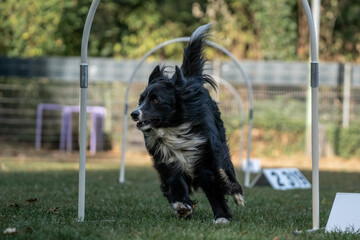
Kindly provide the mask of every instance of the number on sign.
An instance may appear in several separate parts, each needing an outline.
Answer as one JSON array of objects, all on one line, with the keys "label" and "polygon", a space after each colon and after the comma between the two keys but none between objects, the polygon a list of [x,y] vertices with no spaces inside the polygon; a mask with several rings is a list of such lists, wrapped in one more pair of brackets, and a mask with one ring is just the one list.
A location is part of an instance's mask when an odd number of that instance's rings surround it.
[{"label": "number on sign", "polygon": [[293,178],[293,173],[291,172],[282,171],[282,174],[286,176],[291,186],[295,186],[296,179],[294,183]]},{"label": "number on sign", "polygon": [[307,185],[308,183],[307,179],[300,173],[301,172],[296,171],[294,173],[297,177],[302,183],[303,185]]},{"label": "number on sign", "polygon": [[271,172],[271,175],[276,177],[278,186],[282,187],[283,186],[285,185],[280,181],[280,176],[276,173],[278,172]]}]

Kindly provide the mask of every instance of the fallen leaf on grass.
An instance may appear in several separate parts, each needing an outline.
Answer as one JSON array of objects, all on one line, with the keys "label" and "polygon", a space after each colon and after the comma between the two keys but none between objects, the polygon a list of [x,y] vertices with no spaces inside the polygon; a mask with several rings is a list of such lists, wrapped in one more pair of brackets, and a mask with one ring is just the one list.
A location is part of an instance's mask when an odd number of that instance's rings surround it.
[{"label": "fallen leaf on grass", "polygon": [[17,233],[16,228],[8,228],[4,230],[3,233],[4,235],[8,235],[15,234]]},{"label": "fallen leaf on grass", "polygon": [[56,211],[60,209],[60,207],[54,207],[56,208],[49,209],[49,212],[56,214],[60,214],[58,213],[60,212]]},{"label": "fallen leaf on grass", "polygon": [[37,202],[39,200],[36,198],[30,198],[32,199],[27,199],[26,202],[33,203],[33,202]]}]

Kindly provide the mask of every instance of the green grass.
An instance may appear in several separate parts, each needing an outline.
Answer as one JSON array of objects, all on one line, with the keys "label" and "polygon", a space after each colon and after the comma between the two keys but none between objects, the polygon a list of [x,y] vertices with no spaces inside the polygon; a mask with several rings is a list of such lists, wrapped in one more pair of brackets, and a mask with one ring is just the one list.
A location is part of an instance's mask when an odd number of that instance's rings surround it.
[{"label": "green grass", "polygon": [[[118,185],[118,163],[94,162],[88,163],[86,197],[86,221],[82,223],[77,222],[77,197],[78,175],[76,168],[77,163],[69,162],[64,163],[54,162],[33,162],[5,161],[5,165],[11,171],[5,172],[0,170],[0,239],[275,239],[334,239],[358,239],[360,235],[342,234],[326,234],[323,230],[312,234],[306,233],[296,236],[292,232],[297,229],[302,230],[310,229],[312,225],[311,196],[311,190],[276,191],[268,187],[260,187],[245,190],[246,208],[239,208],[229,199],[230,206],[233,211],[234,219],[228,225],[213,225],[212,220],[212,213],[209,204],[201,192],[197,193],[192,197],[199,202],[194,214],[190,220],[177,219],[170,206],[160,192],[157,176],[151,167],[127,167],[127,183]],[[353,192],[359,191],[358,186],[360,179],[360,173],[338,173],[322,172],[320,177],[321,185],[321,226],[325,227],[336,191]],[[14,235],[3,235],[2,232],[9,227],[16,227],[18,233]],[[311,172],[303,172],[310,179]],[[56,214],[48,210],[58,208]],[[36,197],[36,202],[25,201]],[[244,178],[238,173],[239,180]]]}]

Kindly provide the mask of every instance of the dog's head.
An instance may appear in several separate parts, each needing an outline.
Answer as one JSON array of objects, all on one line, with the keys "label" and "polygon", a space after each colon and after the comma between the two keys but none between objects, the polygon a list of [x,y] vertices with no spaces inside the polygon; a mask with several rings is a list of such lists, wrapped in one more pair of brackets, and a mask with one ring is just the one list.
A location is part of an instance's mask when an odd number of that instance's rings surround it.
[{"label": "dog's head", "polygon": [[[183,62],[181,68],[175,66],[175,72],[170,79],[165,72],[165,68],[156,67],[150,75],[147,88],[140,96],[139,105],[131,114],[132,119],[137,123],[137,128],[143,131],[153,128],[170,127],[174,127],[184,122],[189,115],[198,115],[193,111],[188,111],[199,107],[199,100],[204,83],[208,83],[216,89],[216,83],[207,75],[203,75],[203,69],[205,62],[203,51],[208,31],[212,24],[207,24],[200,27],[194,31],[190,38],[189,44],[184,50]],[[191,119],[186,120],[191,122]]]},{"label": "dog's head", "polygon": [[139,105],[131,114],[132,119],[137,122],[137,128],[143,131],[153,128],[168,127],[176,125],[177,122],[181,121],[181,101],[179,95],[185,86],[186,80],[182,73],[182,70],[176,66],[174,75],[170,79],[165,72],[165,68],[161,68],[157,65],[150,75],[147,88],[141,94],[139,100]]}]

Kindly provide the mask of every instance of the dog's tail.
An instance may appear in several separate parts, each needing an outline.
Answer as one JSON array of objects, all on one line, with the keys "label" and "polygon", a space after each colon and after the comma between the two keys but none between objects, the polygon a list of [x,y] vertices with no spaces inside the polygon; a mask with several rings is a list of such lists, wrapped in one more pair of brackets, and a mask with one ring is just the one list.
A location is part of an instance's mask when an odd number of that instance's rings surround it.
[{"label": "dog's tail", "polygon": [[191,77],[202,77],[203,81],[209,83],[214,89],[218,89],[216,83],[210,76],[203,74],[203,70],[206,60],[203,52],[207,37],[209,36],[209,31],[212,26],[212,23],[210,23],[201,26],[194,31],[191,36],[188,46],[184,50],[183,61],[181,69],[185,77],[189,79]]}]

